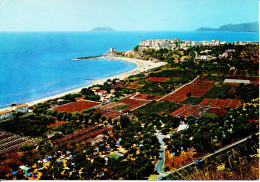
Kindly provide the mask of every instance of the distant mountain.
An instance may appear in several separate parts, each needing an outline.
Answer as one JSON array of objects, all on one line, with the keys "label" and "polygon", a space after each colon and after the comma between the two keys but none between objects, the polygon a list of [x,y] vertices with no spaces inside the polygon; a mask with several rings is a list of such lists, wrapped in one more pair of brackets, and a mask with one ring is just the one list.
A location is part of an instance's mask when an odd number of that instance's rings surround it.
[{"label": "distant mountain", "polygon": [[257,21],[258,22],[249,23],[235,24],[231,24],[220,26],[219,28],[215,28],[201,27],[198,29],[195,30],[198,31],[221,31],[238,32],[258,32],[259,30],[259,22]]},{"label": "distant mountain", "polygon": [[116,31],[110,27],[96,27],[91,30],[92,31]]}]

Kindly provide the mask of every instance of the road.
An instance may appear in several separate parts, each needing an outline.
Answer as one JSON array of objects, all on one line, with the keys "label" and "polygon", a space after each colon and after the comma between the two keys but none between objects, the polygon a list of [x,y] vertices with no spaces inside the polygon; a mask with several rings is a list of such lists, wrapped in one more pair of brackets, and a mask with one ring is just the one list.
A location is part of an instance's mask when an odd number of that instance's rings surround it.
[{"label": "road", "polygon": [[164,138],[169,138],[169,136],[168,135],[164,135],[160,132],[157,129],[155,135],[158,138],[160,145],[161,143],[160,152],[161,150],[159,158],[161,159],[157,162],[157,163],[155,167],[156,171],[159,173],[158,177],[155,177],[157,178],[153,180],[155,180],[159,178],[164,174],[163,172],[163,168],[165,160],[165,150],[166,146],[164,142],[163,141]]},{"label": "road", "polygon": [[[244,138],[238,141],[224,147],[218,150],[213,153],[208,154],[204,156],[189,163],[183,164],[185,165],[178,167],[176,170],[172,171],[158,173],[160,174],[157,177],[157,179],[162,179],[160,178],[165,177],[169,175],[182,170],[195,164],[196,162],[196,160],[202,161],[206,160],[206,159],[218,154],[226,150],[231,149],[231,148],[244,142],[248,139],[251,138],[252,135],[249,136]],[[256,135],[259,135],[259,133],[256,133]]]}]

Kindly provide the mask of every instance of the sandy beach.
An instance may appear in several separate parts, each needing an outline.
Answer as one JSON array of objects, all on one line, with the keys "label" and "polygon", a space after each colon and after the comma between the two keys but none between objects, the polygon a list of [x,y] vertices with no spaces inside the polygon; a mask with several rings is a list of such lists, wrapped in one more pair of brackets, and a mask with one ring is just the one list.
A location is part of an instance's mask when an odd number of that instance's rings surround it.
[{"label": "sandy beach", "polygon": [[[142,72],[147,71],[154,68],[159,67],[166,64],[166,62],[155,62],[137,59],[128,58],[124,57],[102,57],[104,56],[98,58],[107,58],[120,60],[124,61],[128,61],[136,64],[137,66],[136,68],[130,71],[117,75],[113,76],[98,80],[94,80],[91,84],[83,87],[68,91],[55,95],[48,97],[40,99],[26,103],[27,104],[30,106],[32,106],[36,104],[44,102],[48,100],[58,98],[67,95],[67,94],[80,92],[82,89],[83,88],[87,88],[97,84],[102,84],[108,80],[108,79],[112,79],[110,80],[117,78],[121,80],[122,80],[128,77],[128,76],[137,74]],[[11,107],[8,107],[0,109],[0,112],[5,110],[9,110],[10,108]]]}]

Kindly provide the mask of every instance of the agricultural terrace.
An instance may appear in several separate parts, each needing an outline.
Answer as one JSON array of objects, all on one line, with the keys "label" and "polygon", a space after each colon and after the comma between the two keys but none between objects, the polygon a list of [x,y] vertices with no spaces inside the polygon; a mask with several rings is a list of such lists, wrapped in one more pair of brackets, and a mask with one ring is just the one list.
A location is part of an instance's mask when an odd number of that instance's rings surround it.
[{"label": "agricultural terrace", "polygon": [[28,138],[19,136],[20,135],[15,135],[10,133],[4,132],[0,132],[0,155],[1,155],[16,151],[22,144],[28,142]]},{"label": "agricultural terrace", "polygon": [[228,108],[232,109],[237,108],[242,105],[240,100],[228,99],[215,99],[205,98],[197,105],[206,106],[221,108]]},{"label": "agricultural terrace", "polygon": [[145,94],[139,94],[133,98],[138,99],[143,99],[152,100],[156,100],[161,98],[161,96],[157,96]]},{"label": "agricultural terrace", "polygon": [[145,104],[149,103],[149,101],[139,100],[129,99],[127,99],[121,102],[122,103],[126,104],[124,105],[129,105],[129,107],[124,108],[123,111],[130,111],[139,107]]},{"label": "agricultural terrace", "polygon": [[166,101],[175,102],[181,103],[182,102],[188,98],[188,93],[191,94],[192,97],[200,97],[202,96],[213,87],[213,84],[200,84],[202,85],[194,84],[189,84],[184,86],[178,90],[169,95],[162,99],[162,101]]},{"label": "agricultural terrace", "polygon": [[183,106],[171,113],[169,115],[176,117],[182,117],[186,118],[187,117],[192,116],[196,118],[200,117],[207,109],[208,111],[208,108],[204,107],[188,105],[183,105]]},{"label": "agricultural terrace", "polygon": [[122,111],[129,111],[139,107],[149,102],[150,101],[140,100],[130,99],[126,99],[120,102],[114,102],[104,105],[100,106],[95,112],[95,113],[99,113],[98,112],[105,116],[107,118],[112,118],[112,119],[117,117],[120,116]]},{"label": "agricultural terrace", "polygon": [[66,143],[66,146],[69,146],[73,144],[74,143],[80,143],[86,140],[96,137],[96,136],[101,134],[105,132],[106,131],[110,131],[111,129],[112,128],[104,127],[99,127],[95,125],[95,126],[80,130],[78,130],[72,134],[66,136],[54,142],[55,143],[59,143],[61,142]]},{"label": "agricultural terrace", "polygon": [[222,117],[223,115],[224,117],[227,112],[227,110],[216,108],[212,108],[208,110],[207,113],[211,113],[217,115],[217,116],[221,116]]},{"label": "agricultural terrace", "polygon": [[69,113],[72,113],[76,111],[80,112],[87,109],[100,105],[102,103],[91,101],[81,100],[76,102],[65,104],[64,105],[53,108],[52,109],[52,110],[61,111],[65,111]]},{"label": "agricultural terrace", "polygon": [[158,114],[169,113],[175,110],[180,107],[180,105],[172,102],[167,101],[165,102],[159,102],[153,101],[135,110],[134,113],[139,113],[152,114],[156,113]]},{"label": "agricultural terrace", "polygon": [[145,79],[145,81],[158,82],[164,82],[168,80],[169,80],[169,78],[163,77],[149,77]]}]

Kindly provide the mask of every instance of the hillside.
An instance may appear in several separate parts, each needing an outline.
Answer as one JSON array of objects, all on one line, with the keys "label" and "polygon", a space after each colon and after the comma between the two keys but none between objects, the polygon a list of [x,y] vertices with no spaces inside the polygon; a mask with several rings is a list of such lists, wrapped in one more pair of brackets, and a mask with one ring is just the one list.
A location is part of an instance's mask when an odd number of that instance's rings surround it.
[{"label": "hillside", "polygon": [[231,24],[220,26],[219,28],[215,28],[201,27],[195,30],[198,31],[221,31],[238,32],[258,32],[259,30],[259,22],[257,21],[258,22],[249,23],[235,24]]},{"label": "hillside", "polygon": [[92,31],[116,31],[110,27],[96,27],[91,30]]}]

